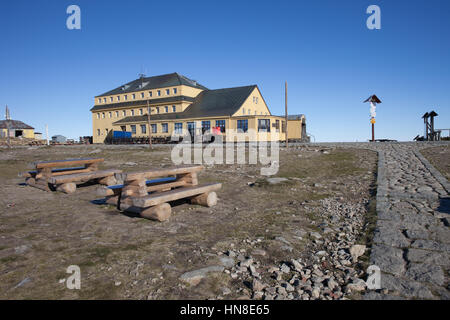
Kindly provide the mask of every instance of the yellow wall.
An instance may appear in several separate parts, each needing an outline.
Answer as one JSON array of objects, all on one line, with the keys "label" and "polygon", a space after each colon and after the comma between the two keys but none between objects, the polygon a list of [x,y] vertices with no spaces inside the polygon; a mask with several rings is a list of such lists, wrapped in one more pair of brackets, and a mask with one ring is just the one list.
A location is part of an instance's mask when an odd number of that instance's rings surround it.
[{"label": "yellow wall", "polygon": [[[152,137],[170,137],[174,131],[175,123],[182,123],[184,130],[187,130],[188,122],[195,122],[197,135],[201,133],[201,125],[202,121],[210,121],[211,128],[216,126],[216,120],[225,120],[225,124],[226,130],[224,134],[225,141],[238,141],[238,136],[244,138],[244,141],[274,141],[276,140],[285,141],[285,134],[282,129],[282,122],[284,118],[273,116],[242,116],[240,117],[213,117],[197,119],[168,120],[152,121],[150,122],[157,125],[157,133],[152,133]],[[148,137],[148,125],[147,121],[133,123],[136,127],[136,134],[131,135],[134,137]],[[248,133],[239,133],[236,135],[232,135],[232,130],[237,131],[237,120],[242,120],[244,119],[248,120]],[[258,132],[258,119],[270,119],[270,132]],[[162,123],[168,123],[168,132],[163,134],[162,130]],[[277,120],[279,121],[279,130],[272,126]],[[141,125],[146,125],[146,132],[144,135],[141,130]],[[126,131],[131,131],[131,124],[122,124],[126,126]],[[121,125],[116,125],[113,130],[121,130]],[[295,136],[296,140],[300,138],[300,136]],[[254,135],[249,134],[253,131]]]},{"label": "yellow wall", "polygon": [[[152,137],[170,137],[174,129],[174,124],[180,122],[183,124],[183,129],[187,131],[187,122],[196,122],[197,135],[201,133],[201,124],[202,120],[207,120],[211,121],[211,128],[216,125],[215,120],[225,120],[226,124],[226,130],[231,133],[230,129],[237,130],[237,119],[248,119],[248,128],[256,131],[256,137],[250,137],[243,133],[247,141],[276,140],[285,141],[285,134],[282,129],[282,122],[284,118],[271,115],[270,111],[263,98],[261,93],[257,87],[256,87],[245,101],[239,110],[230,117],[217,117],[175,120],[168,120],[150,121],[157,125],[157,133],[152,133]],[[93,130],[93,143],[103,143],[109,132],[113,130],[121,131],[121,124],[113,126],[113,123],[131,115],[131,110],[134,110],[134,116],[141,116],[140,109],[143,109],[143,114],[146,115],[147,111],[146,99],[148,99],[148,91],[147,89],[145,99],[141,99],[140,92],[136,92],[136,100],[142,100],[142,106],[124,107],[115,109],[97,110],[92,112]],[[169,113],[172,113],[172,105],[176,105],[176,112],[182,112],[192,103],[188,102],[179,102],[171,104],[152,104],[151,107],[152,114],[156,114],[156,107],[159,107],[161,114],[165,112],[165,106],[169,106]],[[289,139],[301,139],[301,120],[293,120],[288,122],[288,129]],[[177,87],[177,95],[182,95],[191,97],[195,97],[203,90],[182,85]],[[144,121],[132,123],[136,125],[136,133],[132,137],[148,137],[149,130],[146,118]],[[269,133],[258,132],[258,119],[270,119],[271,128]],[[167,97],[165,88],[153,89],[152,99]],[[168,123],[168,133],[162,133],[162,123]],[[272,125],[277,120],[279,120],[279,133]],[[225,139],[229,141],[237,138],[225,133]],[[146,132],[144,135],[141,130],[141,124],[146,125]],[[131,124],[126,124],[126,131],[131,131]],[[98,103],[98,96],[95,102],[95,106],[100,106],[104,103]],[[156,90],[161,90],[161,97],[156,96]],[[127,93],[128,97],[127,101],[131,101],[131,94]],[[106,104],[110,104],[109,96],[106,96],[107,100]],[[174,87],[169,87],[172,96]],[[123,97],[121,97],[119,102],[124,102]],[[127,115],[122,115],[125,109]],[[115,99],[114,103],[117,103],[117,99]],[[115,111],[119,112],[118,116]]]},{"label": "yellow wall", "polygon": [[263,98],[258,88],[256,87],[245,101],[241,107],[237,112],[232,115],[234,116],[238,116],[259,115],[257,116],[264,115],[271,115],[270,111]]},{"label": "yellow wall", "polygon": [[302,120],[289,120],[288,123],[288,139],[301,139],[302,124]]},{"label": "yellow wall", "polygon": [[[93,135],[93,143],[103,143],[108,134],[106,133],[112,130],[120,130],[117,128],[113,128],[112,122],[113,123],[127,117],[132,116],[131,111],[134,110],[134,116],[138,116],[141,115],[140,109],[142,109],[142,115],[147,115],[147,99],[154,99],[179,96],[182,95],[194,98],[203,90],[183,85],[164,88],[160,88],[129,93],[120,94],[96,97],[94,103],[95,106],[99,106],[134,101],[139,101],[143,103],[132,107],[110,108],[103,110],[99,109],[99,110],[92,111]],[[167,105],[169,114],[173,112],[173,106],[175,106],[175,112],[182,112],[192,103],[188,102],[177,102],[175,103],[167,103],[149,104],[151,110],[151,114],[158,114],[157,109],[159,107],[159,114],[166,113],[165,108]],[[161,96],[156,95],[158,90],[161,92]],[[173,90],[174,88],[178,89],[175,94]],[[135,99],[131,99],[133,94],[135,94]],[[148,92],[152,92],[152,96],[150,97]],[[117,100],[117,96],[120,96],[120,101]],[[169,89],[169,94],[167,94],[166,89]],[[142,98],[141,93],[144,93],[144,98]],[[127,100],[123,99],[126,94]],[[112,96],[114,101],[109,100]],[[124,116],[123,111],[127,112]],[[104,102],[104,98],[106,98],[106,102]],[[97,133],[100,129],[100,134]],[[118,115],[115,113],[118,111]]]},{"label": "yellow wall", "polygon": [[[144,102],[148,99],[157,99],[162,98],[173,97],[182,95],[194,98],[203,90],[183,85],[170,87],[159,88],[148,90],[142,90],[140,91],[123,93],[112,95],[99,96],[94,98],[94,105],[97,106],[134,101],[142,101]],[[157,95],[158,89],[160,92],[160,96]],[[167,94],[166,90],[169,90],[169,94]],[[135,95],[135,99],[133,99],[133,94]],[[178,90],[174,93],[174,89]],[[150,91],[152,95],[150,97]],[[142,98],[142,92],[144,95]],[[127,98],[125,101],[125,95]],[[120,100],[117,98],[120,97]]]},{"label": "yellow wall", "polygon": [[[34,139],[34,129],[17,129],[22,131],[22,137],[32,139]],[[7,129],[0,129],[1,131],[0,136],[3,137],[7,137]],[[10,137],[15,137],[15,129],[10,129]]]}]

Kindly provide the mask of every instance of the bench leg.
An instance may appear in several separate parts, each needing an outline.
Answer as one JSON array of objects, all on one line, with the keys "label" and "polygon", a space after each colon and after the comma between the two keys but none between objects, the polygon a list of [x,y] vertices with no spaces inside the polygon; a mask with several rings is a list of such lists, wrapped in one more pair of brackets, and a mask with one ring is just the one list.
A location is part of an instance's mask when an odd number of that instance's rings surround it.
[{"label": "bench leg", "polygon": [[192,204],[196,204],[208,207],[211,207],[217,204],[217,196],[216,192],[209,192],[194,197],[190,199],[190,201]]},{"label": "bench leg", "polygon": [[152,207],[143,209],[140,213],[140,214],[143,218],[160,221],[165,221],[169,219],[171,215],[171,208],[170,204],[166,203],[163,203]]},{"label": "bench leg", "polygon": [[46,179],[40,179],[28,178],[26,181],[27,185],[40,189],[46,191],[51,191],[48,182],[47,183]]},{"label": "bench leg", "polygon": [[109,176],[102,178],[98,180],[99,185],[100,184],[109,186],[114,185],[118,182],[117,181],[114,176]]},{"label": "bench leg", "polygon": [[67,183],[63,184],[57,186],[56,190],[61,192],[68,193],[66,194],[74,193],[76,190],[76,184],[72,182],[71,183]]}]

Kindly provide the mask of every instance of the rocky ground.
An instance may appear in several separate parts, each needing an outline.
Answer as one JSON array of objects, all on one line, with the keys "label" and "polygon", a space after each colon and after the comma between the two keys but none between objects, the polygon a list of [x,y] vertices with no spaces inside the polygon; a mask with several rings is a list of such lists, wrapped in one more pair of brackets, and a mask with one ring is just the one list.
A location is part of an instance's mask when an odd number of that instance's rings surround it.
[{"label": "rocky ground", "polygon": [[[272,178],[260,176],[260,165],[209,165],[199,177],[200,182],[223,182],[217,206],[206,208],[185,204],[175,204],[171,220],[160,223],[121,213],[95,197],[95,186],[80,187],[75,194],[48,193],[19,184],[23,181],[16,173],[25,170],[28,161],[93,156],[106,158],[104,167],[135,171],[150,167],[171,166],[169,146],[158,146],[151,153],[143,146],[84,146],[1,149],[0,154],[0,209],[0,298],[93,299],[359,299],[415,298],[448,299],[448,197],[447,180],[418,152],[426,147],[443,148],[445,144],[416,143],[398,144],[343,143],[339,144],[295,144],[288,151],[280,149],[280,171]],[[67,290],[64,281],[66,267],[73,264],[81,266],[82,290]],[[368,290],[366,283],[368,266],[374,264],[381,269],[381,290]]]},{"label": "rocky ground", "polygon": [[[160,223],[125,214],[95,198],[95,186],[80,187],[75,194],[48,193],[21,184],[24,179],[17,176],[31,161],[77,157],[105,157],[105,168],[123,168],[126,172],[171,165],[169,146],[156,147],[151,153],[146,147],[104,146],[7,148],[0,151],[1,202],[0,225],[0,298],[166,299],[237,299],[241,298],[268,299],[332,299],[353,298],[364,287],[358,277],[363,277],[369,250],[363,250],[369,239],[366,234],[373,224],[374,211],[370,202],[374,197],[373,189],[376,173],[376,153],[365,150],[315,146],[295,146],[288,151],[280,150],[280,170],[276,176],[268,179],[260,175],[261,165],[210,165],[199,177],[200,183],[216,181],[224,183],[216,207],[205,208],[184,203],[175,205],[170,221]],[[77,264],[81,269],[81,290],[69,290],[65,287],[66,267]]]}]

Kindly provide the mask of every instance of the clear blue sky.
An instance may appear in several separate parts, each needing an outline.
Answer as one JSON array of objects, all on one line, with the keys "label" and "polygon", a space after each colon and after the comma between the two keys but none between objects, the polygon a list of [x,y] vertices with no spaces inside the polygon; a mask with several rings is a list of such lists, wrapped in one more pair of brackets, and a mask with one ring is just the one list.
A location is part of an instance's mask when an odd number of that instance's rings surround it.
[{"label": "clear blue sky", "polygon": [[[390,0],[244,1],[136,1],[64,0],[28,1],[17,0],[0,2],[0,103],[2,119],[6,103],[10,107],[12,118],[26,122],[42,132],[48,122],[50,135],[61,134],[71,138],[92,134],[92,121],[90,111],[94,96],[137,78],[143,67],[147,75],[178,72],[196,80],[210,88],[219,88],[257,84],[273,114],[284,114],[284,80],[289,84],[289,113],[304,113],[307,118],[307,131],[315,136],[316,141],[366,141],[370,136],[369,105],[361,103],[371,94],[376,93],[383,102],[377,109],[376,137],[409,140],[423,132],[422,114],[434,108],[439,114],[435,126],[450,129],[450,0]],[[75,3],[81,7],[81,30],[67,30],[66,25],[66,7]],[[371,3],[381,7],[381,30],[369,30],[366,26],[366,9]]]}]

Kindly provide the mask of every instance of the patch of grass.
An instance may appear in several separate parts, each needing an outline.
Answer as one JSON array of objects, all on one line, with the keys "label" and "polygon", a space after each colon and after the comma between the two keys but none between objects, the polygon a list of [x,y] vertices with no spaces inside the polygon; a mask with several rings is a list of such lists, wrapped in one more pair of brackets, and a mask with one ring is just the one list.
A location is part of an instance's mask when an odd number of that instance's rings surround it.
[{"label": "patch of grass", "polygon": [[11,256],[0,258],[0,263],[11,263],[13,262],[26,260],[27,259],[21,256],[13,255]]}]

